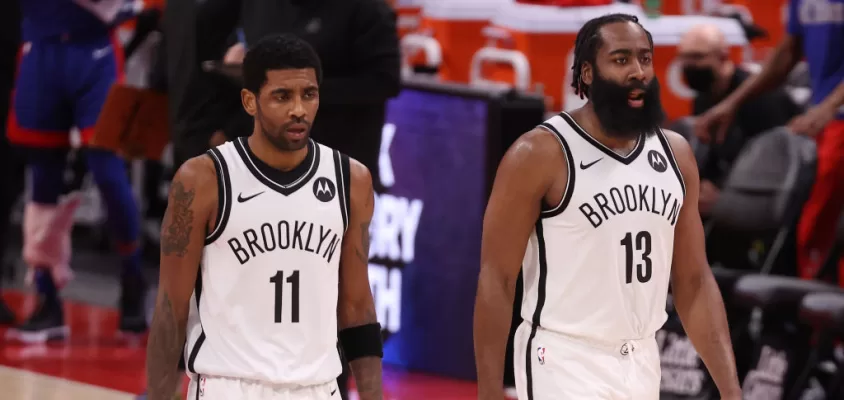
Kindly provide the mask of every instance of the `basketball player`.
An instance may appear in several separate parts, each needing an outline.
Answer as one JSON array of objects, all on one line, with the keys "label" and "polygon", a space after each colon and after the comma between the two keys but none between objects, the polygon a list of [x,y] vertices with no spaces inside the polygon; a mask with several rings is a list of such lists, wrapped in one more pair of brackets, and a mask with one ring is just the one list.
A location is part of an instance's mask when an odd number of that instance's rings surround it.
[{"label": "basketball player", "polygon": [[160,287],[148,345],[148,387],[150,400],[169,399],[180,377],[176,367],[183,349],[191,379],[189,399],[340,399],[336,379],[342,370],[337,349],[337,337],[350,363],[361,399],[381,399],[381,338],[368,279],[369,224],[374,204],[371,176],[363,164],[309,139],[309,130],[318,108],[321,66],[311,46],[293,36],[277,35],[262,39],[247,52],[243,64],[244,87],[242,99],[245,110],[255,118],[252,136],[226,143],[186,162],[175,175],[162,228]]},{"label": "basketball player", "polygon": [[723,303],[705,256],[702,226],[698,210],[699,176],[690,147],[677,133],[659,129],[663,116],[652,60],[653,46],[651,37],[632,15],[614,14],[593,19],[585,24],[576,37],[573,87],[589,100],[584,107],[557,115],[521,137],[508,151],[499,167],[484,222],[481,269],[474,324],[480,399],[503,400],[502,380],[504,359],[514,288],[520,267],[524,274],[523,321],[515,334],[515,371],[519,399],[659,399],[660,359],[654,335],[666,320],[666,300],[669,282],[686,331],[709,369],[724,399],[740,399],[740,392]]},{"label": "basketball player", "polygon": [[31,192],[24,209],[22,258],[29,268],[28,278],[36,286],[39,297],[37,305],[26,321],[6,333],[8,337],[27,342],[38,342],[65,338],[69,333],[59,292],[71,278],[71,231],[74,213],[82,198],[74,194],[64,195],[67,154],[71,147],[70,132],[72,127],[78,128],[85,161],[106,207],[109,226],[116,250],[122,259],[119,331],[136,334],[144,332],[147,328],[144,304],[147,286],[143,277],[141,259],[139,214],[123,159],[113,151],[92,145],[91,141],[98,118],[112,85],[122,81],[124,58],[113,28],[136,15],[139,10],[133,7],[120,7],[108,23],[92,9],[99,7],[109,8],[121,1],[20,0],[22,44],[7,132],[9,143],[21,150],[31,175]]}]

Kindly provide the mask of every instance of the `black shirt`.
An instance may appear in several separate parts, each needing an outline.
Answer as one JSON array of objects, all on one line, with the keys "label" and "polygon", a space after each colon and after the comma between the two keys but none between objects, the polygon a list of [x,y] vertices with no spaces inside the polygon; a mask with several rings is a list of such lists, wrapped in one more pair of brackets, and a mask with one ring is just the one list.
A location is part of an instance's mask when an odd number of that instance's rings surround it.
[{"label": "black shirt", "polygon": [[[204,136],[205,143],[211,132],[221,128],[230,137],[251,133],[252,121],[243,113],[239,93],[201,70],[201,61],[222,59],[230,35],[238,25],[242,26],[248,45],[271,33],[292,33],[309,42],[320,56],[324,78],[320,86],[320,111],[312,132],[314,138],[359,159],[374,169],[387,100],[398,94],[400,87],[400,55],[395,12],[382,0],[168,0],[164,18],[164,25],[168,72],[167,77],[174,146],[178,151],[179,141],[197,142],[196,136]],[[348,145],[363,145],[367,154],[358,154]]]},{"label": "black shirt", "polygon": [[[229,46],[233,28],[224,28],[228,21],[220,17],[232,12],[236,15],[240,4],[226,0],[168,0],[162,20],[163,42],[159,56],[166,71],[165,78],[169,104],[169,114],[171,122],[171,136],[176,147],[189,142],[204,143],[206,148],[210,134],[223,127],[230,112],[240,107],[239,87],[223,77],[202,70],[201,63],[207,60],[220,60]],[[200,154],[204,151],[199,147],[192,152]]]},{"label": "black shirt", "polygon": [[[2,96],[0,113],[6,113],[8,109],[9,94],[13,88],[13,84],[17,63],[17,55],[20,44],[21,36],[21,23],[19,6],[18,1],[13,0],[0,2],[0,96]],[[5,122],[0,130],[5,131]]]},{"label": "black shirt", "polygon": [[[733,125],[729,128],[727,136],[722,144],[712,146],[705,164],[700,166],[701,179],[707,179],[718,185],[725,176],[733,162],[747,141],[756,135],[777,127],[785,125],[794,117],[800,114],[801,110],[792,100],[782,87],[760,95],[744,103],[738,108]],[[693,115],[701,115],[738,88],[744,81],[750,77],[750,73],[737,67],[725,93],[720,96],[714,96],[708,93],[701,93],[693,100]]]},{"label": "black shirt", "polygon": [[395,12],[382,0],[242,0],[241,21],[247,43],[254,43],[264,36],[275,33],[290,33],[300,37],[314,47],[321,60],[324,78],[320,88],[320,107],[328,105],[360,105],[367,104],[380,105],[398,93],[400,84],[400,55]]},{"label": "black shirt", "polygon": [[395,12],[384,0],[240,0],[240,14],[226,14],[229,19],[224,29],[235,26],[238,17],[247,43],[254,43],[269,34],[288,33],[296,35],[309,43],[319,55],[323,72],[323,80],[320,85],[320,107],[311,132],[315,140],[341,151],[363,163],[376,175],[381,132],[384,124],[387,100],[397,95],[400,89],[400,54]]}]

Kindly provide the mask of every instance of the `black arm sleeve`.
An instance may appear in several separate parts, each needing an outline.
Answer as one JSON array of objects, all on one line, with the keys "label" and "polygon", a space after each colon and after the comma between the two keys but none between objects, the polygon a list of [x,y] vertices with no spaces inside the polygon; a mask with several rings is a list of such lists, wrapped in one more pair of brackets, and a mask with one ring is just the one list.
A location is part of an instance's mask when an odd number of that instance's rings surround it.
[{"label": "black arm sleeve", "polygon": [[348,33],[355,35],[354,46],[355,59],[352,67],[353,72],[346,76],[338,77],[326,77],[320,88],[321,102],[329,104],[379,104],[398,94],[400,87],[400,55],[395,13],[384,1],[361,1],[354,19],[353,26],[354,32]]}]

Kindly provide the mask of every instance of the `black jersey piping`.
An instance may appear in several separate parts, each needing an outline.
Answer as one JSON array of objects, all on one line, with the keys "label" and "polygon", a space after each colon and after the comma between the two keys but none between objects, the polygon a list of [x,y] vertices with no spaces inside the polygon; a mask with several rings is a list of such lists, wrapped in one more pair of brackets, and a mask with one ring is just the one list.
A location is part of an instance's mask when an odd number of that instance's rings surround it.
[{"label": "black jersey piping", "polygon": [[561,112],[559,115],[571,126],[573,130],[579,134],[583,139],[599,150],[603,152],[608,156],[626,165],[631,164],[639,155],[643,150],[645,142],[644,138],[640,135],[633,150],[625,156],[619,154],[604,145],[587,133],[574,119],[571,115],[565,112]]},{"label": "black jersey piping", "polygon": [[675,158],[674,153],[667,138],[662,130],[660,129],[657,134],[658,137],[663,147],[664,151],[668,157],[668,160],[674,172],[678,179],[682,189],[683,194],[684,198],[686,194],[686,185],[681,171]]},{"label": "black jersey piping", "polygon": [[200,312],[200,302],[202,291],[202,266],[200,265],[198,269],[194,292],[196,300],[197,316],[200,326],[200,334],[190,351],[186,366],[191,373],[196,373],[195,366],[195,362],[199,351],[206,338],[206,335],[201,323]]},{"label": "black jersey piping", "polygon": [[[320,146],[313,141],[309,139],[308,144],[308,154],[302,164],[307,165],[307,169],[298,176],[290,176],[284,174],[299,172],[298,167],[292,171],[286,173],[278,170],[266,171],[267,173],[261,171],[262,166],[266,165],[262,161],[255,158],[250,154],[251,152],[248,148],[247,138],[241,137],[234,141],[235,147],[247,168],[252,174],[258,180],[269,188],[283,195],[288,196],[294,193],[308,183],[312,177],[316,174],[320,161]],[[273,175],[278,175],[284,178],[284,181],[290,181],[290,183],[282,182],[281,179],[274,179],[269,176],[271,171]]]},{"label": "black jersey piping", "polygon": [[571,150],[567,142],[560,132],[551,124],[544,122],[539,126],[548,130],[554,134],[559,142],[567,163],[567,180],[563,195],[559,203],[553,208],[547,207],[543,202],[540,214],[540,218],[550,218],[561,214],[567,207],[571,200],[574,191],[576,166],[574,162]]},{"label": "black jersey piping", "polygon": [[537,330],[541,325],[541,314],[546,298],[547,276],[547,266],[546,251],[542,220],[541,219],[536,222],[535,229],[537,240],[537,246],[539,266],[539,272],[537,290],[537,300],[536,307],[531,322],[531,331],[527,342],[525,371],[526,377],[528,400],[534,400],[534,394],[532,370],[533,352],[533,339],[535,338]]},{"label": "black jersey piping", "polygon": [[213,230],[206,236],[205,241],[206,246],[212,243],[219,238],[225,229],[230,215],[232,199],[232,190],[230,177],[227,165],[225,159],[219,149],[214,148],[207,151],[207,155],[211,158],[214,163],[217,176],[217,190],[218,194],[217,209],[217,213]]},{"label": "black jersey piping", "polygon": [[350,217],[350,161],[348,157],[336,150],[333,151],[334,159],[334,164],[336,180],[338,187],[339,202],[340,204],[344,228],[344,233],[348,228]]}]

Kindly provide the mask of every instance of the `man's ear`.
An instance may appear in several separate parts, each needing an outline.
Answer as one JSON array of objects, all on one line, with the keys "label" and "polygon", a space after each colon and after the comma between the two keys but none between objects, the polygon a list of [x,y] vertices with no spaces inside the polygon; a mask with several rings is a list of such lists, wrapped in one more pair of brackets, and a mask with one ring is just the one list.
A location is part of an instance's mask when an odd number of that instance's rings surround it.
[{"label": "man's ear", "polygon": [[257,95],[246,89],[242,89],[241,92],[242,105],[243,105],[245,111],[250,115],[254,117],[256,115],[258,106],[257,103]]},{"label": "man's ear", "polygon": [[582,83],[588,86],[591,86],[593,81],[593,69],[592,65],[588,62],[584,62],[581,67],[581,79]]}]

